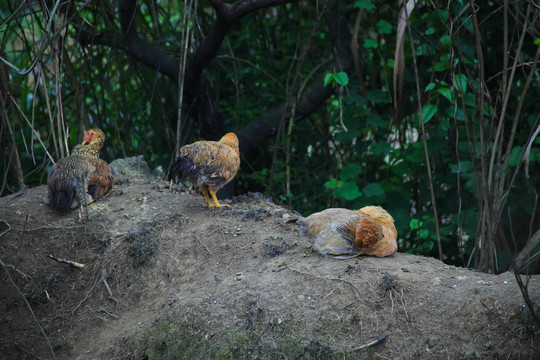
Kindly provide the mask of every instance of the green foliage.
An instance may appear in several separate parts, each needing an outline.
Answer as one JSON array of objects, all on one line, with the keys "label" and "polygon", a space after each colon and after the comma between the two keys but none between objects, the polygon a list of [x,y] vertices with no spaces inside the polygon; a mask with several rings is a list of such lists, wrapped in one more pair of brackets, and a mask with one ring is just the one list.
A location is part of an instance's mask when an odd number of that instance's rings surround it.
[{"label": "green foliage", "polygon": [[378,46],[377,42],[371,39],[366,39],[363,46],[365,47],[363,48],[371,48],[375,49],[379,47]]},{"label": "green foliage", "polygon": [[336,73],[329,73],[325,75],[324,81],[324,85],[325,87],[330,84],[336,84],[340,86],[347,86],[349,82],[349,79],[347,73],[343,72],[340,72]]},{"label": "green foliage", "polygon": [[391,34],[392,30],[392,25],[388,22],[384,20],[379,20],[376,24],[378,30],[376,31],[380,34]]},{"label": "green foliage", "polygon": [[371,10],[375,9],[375,5],[374,5],[372,0],[357,0],[354,5],[356,7],[362,9]]},{"label": "green foliage", "polygon": [[[424,222],[416,218],[411,218],[409,225],[409,229],[405,235],[405,238],[408,238],[412,240],[412,242],[409,246],[408,253],[415,253],[425,255],[430,255],[435,245],[434,239],[430,236],[431,232],[425,225],[424,227]],[[427,223],[429,221],[433,222],[433,217],[427,216],[423,216]]]},{"label": "green foliage", "polygon": [[[504,50],[504,10],[495,2],[474,9],[480,28],[475,30],[470,4],[459,1],[446,3],[418,2],[409,17],[400,58],[395,63],[398,25],[395,3],[364,0],[337,3],[352,30],[359,15],[362,25],[358,33],[356,67],[349,72],[334,64],[333,37],[318,7],[302,2],[273,7],[271,11],[256,12],[233,23],[216,57],[204,70],[212,98],[227,130],[239,131],[255,119],[289,100],[291,111],[312,80],[335,94],[310,114],[295,114],[289,124],[285,118],[275,137],[264,139],[257,148],[243,154],[240,171],[236,178],[236,192],[261,191],[305,215],[332,206],[355,208],[373,204],[384,206],[396,220],[401,251],[438,256],[437,243],[440,239],[445,262],[466,265],[481,234],[486,199],[496,199],[497,236],[515,240],[514,254],[523,248],[537,223],[539,211],[535,202],[540,183],[540,137],[532,135],[538,124],[540,88],[536,69],[527,85],[540,37],[537,27],[528,28],[521,43],[521,24],[531,23],[525,18],[527,2],[517,2],[508,8],[514,23]],[[174,82],[126,55],[122,47],[77,43],[79,23],[67,26],[61,55],[51,46],[40,52],[40,44],[48,40],[46,12],[33,12],[6,26],[4,59],[19,69],[27,69],[39,56],[41,65],[23,76],[9,68],[11,94],[22,111],[18,112],[10,105],[1,125],[11,124],[26,183],[31,186],[45,183],[52,163],[46,151],[56,160],[60,155],[58,129],[68,129],[66,136],[71,147],[81,139],[83,128],[104,127],[108,139],[102,156],[107,159],[143,154],[153,167],[169,168],[175,144],[179,102],[178,89]],[[182,52],[183,3],[174,2],[169,5],[142,3],[138,12],[139,35],[176,57]],[[97,34],[104,34],[118,26],[115,8],[99,0],[81,10],[82,24],[91,23]],[[189,54],[196,50],[215,22],[214,9],[208,2],[201,2],[186,27],[190,31]],[[181,111],[182,143],[199,140],[199,124],[192,123],[184,101]],[[17,182],[8,177],[2,195],[18,191]],[[394,67],[403,77],[394,90]],[[0,6],[2,18],[7,19],[11,10],[5,5]],[[9,160],[2,156],[0,166],[7,172]],[[484,54],[480,63],[475,35]],[[432,188],[438,212],[435,220]]]},{"label": "green foliage", "polygon": [[346,200],[353,200],[363,195],[359,190],[355,182],[351,181],[344,181],[333,179],[331,179],[324,184],[324,186],[333,191],[334,195],[339,198]]},{"label": "green foliage", "polygon": [[422,109],[422,113],[423,121],[424,123],[428,123],[435,114],[437,113],[438,107],[434,105],[428,104],[429,105],[425,105]]}]

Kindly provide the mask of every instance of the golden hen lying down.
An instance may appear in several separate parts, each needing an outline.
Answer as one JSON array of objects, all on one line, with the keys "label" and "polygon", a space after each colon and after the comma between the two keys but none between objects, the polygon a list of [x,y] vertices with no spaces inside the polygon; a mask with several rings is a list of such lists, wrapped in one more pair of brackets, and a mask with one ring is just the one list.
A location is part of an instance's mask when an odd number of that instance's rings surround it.
[{"label": "golden hen lying down", "polygon": [[366,206],[359,210],[352,210],[340,208],[327,209],[298,220],[298,223],[302,225],[302,232],[313,239],[313,248],[323,254],[329,254],[341,259],[355,257],[363,254],[384,257],[394,254],[397,250],[397,231],[394,225],[394,220],[390,214],[380,206]]},{"label": "golden hen lying down", "polygon": [[80,205],[84,207],[87,215],[86,205],[98,199],[103,197],[111,190],[114,180],[109,165],[103,160],[99,158],[99,153],[105,141],[105,134],[99,129],[91,129],[85,133],[82,144],[76,146],[73,150],[70,156],[60,159],[52,169],[47,182],[48,192],[48,204],[52,210],[60,211],[64,211],[75,208]]},{"label": "golden hen lying down", "polygon": [[[199,187],[205,198],[207,207],[231,207],[226,204],[220,204],[216,196],[217,191],[231,181],[235,176],[239,168],[240,164],[239,148],[237,136],[233,133],[228,133],[221,138],[218,142],[212,141],[200,141],[181,147],[179,156],[176,161],[176,173],[180,176],[186,177],[190,184]],[[209,194],[213,197],[213,205],[210,201]]]}]

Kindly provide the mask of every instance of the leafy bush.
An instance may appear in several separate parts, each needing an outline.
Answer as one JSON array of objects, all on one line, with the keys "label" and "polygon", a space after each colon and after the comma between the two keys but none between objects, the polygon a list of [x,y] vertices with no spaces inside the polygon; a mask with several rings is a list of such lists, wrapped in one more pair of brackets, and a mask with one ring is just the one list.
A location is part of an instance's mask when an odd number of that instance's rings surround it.
[{"label": "leafy bush", "polygon": [[[1,69],[10,76],[2,93],[4,101],[0,165],[7,175],[2,187],[2,195],[45,182],[53,160],[65,155],[67,145],[71,146],[81,139],[83,128],[102,127],[108,136],[105,159],[143,154],[153,167],[169,168],[180,128],[182,144],[194,141],[207,131],[200,114],[212,114],[217,128],[241,131],[281,106],[288,110],[272,134],[243,153],[241,170],[236,179],[236,192],[260,191],[306,215],[333,206],[357,208],[370,204],[381,204],[395,217],[401,251],[436,256],[451,264],[472,265],[484,271],[502,271],[505,254],[518,254],[538,228],[539,144],[540,83],[538,76],[540,30],[532,24],[539,10],[527,2],[474,3],[455,1],[446,3],[420,2],[396,12],[395,3],[364,1],[294,2],[257,10],[230,24],[216,54],[204,59],[204,77],[182,95],[176,83],[190,80],[191,72],[175,78],[161,68],[149,69],[148,59],[122,44],[124,30],[116,8],[98,0],[74,13],[67,3],[55,10],[20,12],[9,3],[0,5],[5,47]],[[158,56],[180,60],[198,53],[219,23],[216,9],[204,2],[185,11],[184,3],[158,4],[142,2],[133,17],[140,36],[161,51]],[[298,114],[300,100],[315,82],[330,96],[309,112]],[[349,31],[338,33],[329,13],[337,8]],[[339,43],[346,43],[347,53],[340,52]],[[205,111],[203,101],[211,102]]]}]

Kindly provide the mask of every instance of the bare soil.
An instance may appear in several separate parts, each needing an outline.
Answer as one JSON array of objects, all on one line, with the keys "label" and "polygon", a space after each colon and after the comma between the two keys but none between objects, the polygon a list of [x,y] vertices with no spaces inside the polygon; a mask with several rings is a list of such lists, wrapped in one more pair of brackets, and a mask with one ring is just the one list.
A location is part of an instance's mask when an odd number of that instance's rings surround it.
[{"label": "bare soil", "polygon": [[[446,265],[435,259],[399,253],[387,258],[364,257],[347,260],[337,260],[312,252],[309,239],[301,236],[293,220],[300,215],[276,205],[259,194],[247,194],[229,200],[232,209],[209,209],[202,206],[204,199],[198,192],[185,190],[165,182],[120,174],[110,196],[89,206],[89,220],[80,221],[76,210],[61,215],[51,212],[44,203],[46,186],[30,189],[21,194],[0,198],[0,258],[2,262],[0,296],[1,311],[0,359],[63,359],[538,359],[538,333],[512,273],[492,275]],[[532,300],[540,304],[540,276],[524,277]],[[84,264],[83,269],[51,259],[48,255]],[[387,335],[386,339],[367,349],[354,349]]]}]

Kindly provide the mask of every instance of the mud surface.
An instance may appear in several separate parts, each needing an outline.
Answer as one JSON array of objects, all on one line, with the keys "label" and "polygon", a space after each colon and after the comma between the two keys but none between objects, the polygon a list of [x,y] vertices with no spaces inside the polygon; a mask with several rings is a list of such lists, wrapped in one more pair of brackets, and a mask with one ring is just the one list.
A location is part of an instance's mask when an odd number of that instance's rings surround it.
[{"label": "mud surface", "polygon": [[[435,259],[398,253],[388,258],[364,257],[339,261],[312,252],[309,239],[301,236],[293,220],[298,214],[275,205],[259,194],[243,195],[228,201],[232,209],[208,209],[201,206],[205,199],[195,191],[186,191],[168,183],[121,175],[109,197],[89,206],[89,221],[79,221],[77,210],[61,215],[51,212],[44,203],[46,187],[31,188],[23,194],[0,198],[0,258],[5,267],[1,271],[0,303],[2,307],[0,359],[50,359],[54,355],[58,359],[163,359],[172,358],[320,359],[540,359],[533,349],[538,342],[538,331],[527,310],[513,274],[491,275],[446,265]],[[540,303],[540,277],[525,278],[532,301]],[[387,335],[386,339],[367,349],[354,349]],[[82,268],[52,259],[48,256],[84,264]]]}]

